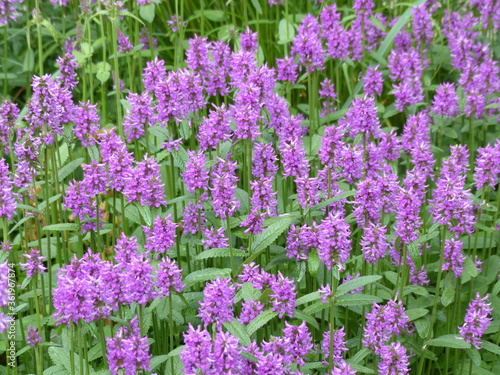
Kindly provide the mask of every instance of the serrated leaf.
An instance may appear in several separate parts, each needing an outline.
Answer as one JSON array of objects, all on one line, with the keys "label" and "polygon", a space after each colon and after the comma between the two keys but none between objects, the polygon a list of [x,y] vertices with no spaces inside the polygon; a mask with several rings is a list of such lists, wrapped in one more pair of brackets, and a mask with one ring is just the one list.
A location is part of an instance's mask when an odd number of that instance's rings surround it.
[{"label": "serrated leaf", "polygon": [[379,275],[373,275],[371,276],[366,276],[358,277],[343,283],[337,289],[335,296],[338,297],[344,295],[349,292],[353,290],[357,289],[366,285],[380,280],[383,277]]},{"label": "serrated leaf", "polygon": [[466,257],[464,261],[464,270],[472,277],[476,277],[479,273],[477,268],[474,262],[470,257]]},{"label": "serrated leaf", "polygon": [[161,356],[156,356],[152,357],[150,363],[151,371],[153,371],[156,369],[164,362],[169,358],[169,355],[159,355]]},{"label": "serrated leaf", "polygon": [[290,42],[294,40],[295,36],[295,31],[293,26],[290,22],[285,19],[282,19],[279,24],[278,44],[285,44]]},{"label": "serrated leaf", "polygon": [[463,349],[467,349],[471,347],[471,345],[467,342],[453,334],[447,334],[449,335],[444,335],[439,337],[435,339],[429,340],[426,345],[432,346],[445,347]]},{"label": "serrated leaf", "polygon": [[446,307],[449,305],[454,301],[455,297],[455,292],[454,290],[449,288],[445,288],[441,296],[441,302],[445,308]]},{"label": "serrated leaf", "polygon": [[[199,254],[195,257],[196,260],[200,260],[214,258],[226,257],[230,257],[230,252],[229,248],[215,248],[217,249],[213,249],[205,250]],[[246,253],[246,252],[239,249],[233,249],[233,256],[243,257],[249,254]]]},{"label": "serrated leaf", "polygon": [[167,354],[167,356],[172,357],[179,356],[184,348],[187,347],[184,345],[182,345],[174,349]]},{"label": "serrated leaf", "polygon": [[475,348],[469,348],[471,349],[466,349],[466,352],[469,357],[476,366],[481,366],[481,356],[479,351]]},{"label": "serrated leaf", "polygon": [[299,310],[294,310],[294,318],[301,319],[299,320],[305,321],[315,328],[319,330],[320,328],[318,323],[315,318],[311,315],[303,311]]},{"label": "serrated leaf", "polygon": [[139,8],[140,15],[143,19],[149,23],[152,23],[155,17],[155,6],[154,2],[149,4],[141,5]]},{"label": "serrated leaf", "polygon": [[153,221],[150,207],[146,206],[142,206],[138,204],[137,207],[138,210],[145,223],[147,226],[151,226]]},{"label": "serrated leaf", "polygon": [[314,206],[313,209],[319,209],[328,206],[333,203],[345,198],[346,198],[355,194],[357,192],[354,190],[349,190],[337,195]]},{"label": "serrated leaf", "polygon": [[316,292],[312,292],[301,297],[296,300],[296,306],[299,306],[310,302],[319,300],[320,299],[320,295],[318,291],[314,291]]},{"label": "serrated leaf", "polygon": [[500,355],[500,348],[499,346],[488,341],[484,341],[481,343],[481,347],[486,350],[494,354],[499,355]]},{"label": "serrated leaf", "polygon": [[335,299],[335,305],[346,306],[367,305],[371,305],[374,301],[378,303],[382,302],[381,298],[373,295],[363,294],[349,294],[347,295],[343,295]]},{"label": "serrated leaf", "polygon": [[367,367],[361,365],[355,364],[350,364],[351,368],[357,372],[358,373],[375,374],[375,371]]},{"label": "serrated leaf", "polygon": [[278,312],[267,309],[261,313],[250,322],[247,326],[247,331],[250,336],[274,318],[278,316]]},{"label": "serrated leaf", "polygon": [[308,270],[310,274],[313,278],[315,278],[319,269],[320,263],[321,263],[318,255],[316,251],[312,251],[308,256],[307,261]]},{"label": "serrated leaf", "polygon": [[357,351],[355,355],[351,358],[346,361],[347,363],[352,364],[356,364],[360,363],[363,359],[371,353],[371,350],[370,350],[366,348],[362,348],[361,350]]},{"label": "serrated leaf", "polygon": [[187,286],[193,285],[194,283],[201,282],[205,282],[209,280],[213,280],[218,277],[223,278],[228,278],[231,273],[231,269],[227,268],[206,268],[201,270],[195,271],[186,276],[184,281]]},{"label": "serrated leaf", "polygon": [[61,181],[68,176],[81,165],[84,160],[84,158],[79,158],[74,160],[67,164],[58,171],[58,180]]},{"label": "serrated leaf", "polygon": [[430,321],[429,317],[423,317],[425,318],[418,319],[414,321],[414,324],[419,335],[422,339],[426,339],[430,325]]},{"label": "serrated leaf", "polygon": [[223,324],[226,329],[232,334],[239,339],[239,343],[245,346],[245,347],[251,344],[251,340],[249,335],[245,326],[241,324],[238,320],[234,319],[230,322],[227,322]]},{"label": "serrated leaf", "polygon": [[56,224],[48,225],[44,227],[43,228],[44,231],[67,231],[78,230],[78,224],[74,223],[58,223],[60,224]]},{"label": "serrated leaf", "polygon": [[[62,194],[57,194],[50,198],[49,199],[49,205],[56,201],[62,197]],[[39,204],[37,208],[39,209],[37,210],[43,210],[45,209],[47,205],[47,201],[44,200],[44,201]]]},{"label": "serrated leaf", "polygon": [[428,314],[429,310],[424,308],[412,308],[414,309],[409,309],[405,311],[406,314],[411,321],[414,321]]}]

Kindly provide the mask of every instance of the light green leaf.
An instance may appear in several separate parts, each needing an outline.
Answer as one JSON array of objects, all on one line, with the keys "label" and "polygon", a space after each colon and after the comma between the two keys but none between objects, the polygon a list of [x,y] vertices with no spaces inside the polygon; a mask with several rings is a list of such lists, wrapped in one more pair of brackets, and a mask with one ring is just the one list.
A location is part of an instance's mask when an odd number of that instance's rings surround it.
[{"label": "light green leaf", "polygon": [[169,358],[169,355],[159,355],[161,356],[153,356],[150,363],[151,371],[154,371],[156,369],[164,362]]},{"label": "light green leaf", "polygon": [[355,194],[357,192],[354,190],[349,190],[337,195],[314,206],[313,209],[319,209],[328,206],[333,203],[345,198],[346,198]]},{"label": "light green leaf", "polygon": [[279,34],[278,44],[285,44],[290,42],[294,40],[295,35],[295,31],[292,24],[288,21],[286,19],[282,19],[279,24]]},{"label": "light green leaf", "polygon": [[294,310],[294,318],[301,319],[299,320],[305,321],[309,324],[315,328],[319,330],[320,328],[318,323],[315,318],[311,315],[306,313],[306,312],[299,310]]},{"label": "light green leaf", "polygon": [[45,226],[43,229],[45,231],[67,231],[78,230],[78,224],[74,223],[60,223],[58,224],[54,224]]},{"label": "light green leaf", "polygon": [[84,160],[84,158],[79,158],[74,160],[67,164],[58,171],[58,180],[61,181],[71,174],[74,171],[81,165]]},{"label": "light green leaf", "polygon": [[338,297],[343,295],[353,290],[357,289],[366,285],[380,280],[383,277],[379,275],[374,275],[370,276],[366,276],[358,277],[343,283],[337,289],[335,296]]},{"label": "light green leaf", "polygon": [[319,292],[315,291],[316,292],[312,292],[301,297],[296,300],[296,306],[299,306],[310,302],[319,300],[320,298],[320,296]]},{"label": "light green leaf", "polygon": [[319,269],[320,264],[320,260],[318,255],[316,251],[313,251],[309,253],[307,261],[308,269],[309,272],[312,277],[315,278]]},{"label": "light green leaf", "polygon": [[247,327],[247,331],[250,336],[266,324],[272,319],[278,316],[278,312],[272,311],[271,309],[267,309],[261,313],[250,322]]},{"label": "light green leaf", "polygon": [[245,326],[241,324],[238,320],[234,319],[230,322],[227,322],[223,324],[226,329],[236,337],[239,339],[239,343],[245,346],[247,346],[251,344],[251,340],[249,335]]},{"label": "light green leaf", "polygon": [[231,269],[227,268],[206,268],[201,270],[195,271],[186,276],[184,281],[187,286],[193,285],[194,283],[201,282],[205,282],[209,280],[213,280],[218,277],[223,278],[228,278],[231,273]]},{"label": "light green leaf", "polygon": [[441,299],[441,303],[442,303],[444,307],[447,307],[449,305],[454,301],[455,297],[455,292],[454,290],[449,288],[445,288],[442,294]]},{"label": "light green leaf", "polygon": [[[195,260],[200,260],[214,258],[226,257],[230,257],[230,253],[229,248],[215,248],[217,249],[213,249],[205,250],[196,256]],[[233,256],[243,257],[247,255],[247,253],[246,252],[239,249],[233,249]]]},{"label": "light green leaf", "polygon": [[203,15],[200,10],[196,10],[195,13],[195,17],[201,17],[202,15],[207,19],[214,22],[222,22],[225,18],[225,13],[221,10],[210,10],[206,9],[203,11]]},{"label": "light green leaf", "polygon": [[339,296],[335,301],[335,305],[346,306],[367,305],[371,305],[374,301],[378,303],[382,302],[381,298],[373,295],[361,294],[350,294],[346,295]]},{"label": "light green leaf", "polygon": [[155,17],[155,6],[154,2],[149,4],[142,5],[139,7],[140,11],[140,15],[146,22],[151,23],[152,23]]},{"label": "light green leaf", "polygon": [[411,321],[414,321],[428,314],[429,310],[424,308],[412,308],[414,309],[409,309],[405,311],[406,314]]},{"label": "light green leaf", "polygon": [[469,357],[476,366],[481,366],[481,356],[479,351],[475,348],[469,348],[471,349],[466,349],[466,352]]},{"label": "light green leaf", "polygon": [[453,334],[448,334],[431,340],[427,342],[427,345],[432,346],[444,347],[464,349],[468,349],[472,346],[467,342],[462,339],[458,338],[457,337],[457,336]]},{"label": "light green leaf", "polygon": [[262,13],[262,9],[260,5],[259,0],[251,0],[252,3],[255,8],[256,11],[258,15],[261,15]]},{"label": "light green leaf", "polygon": [[488,341],[484,341],[481,343],[481,347],[486,350],[494,354],[499,355],[500,355],[500,348],[499,346]]}]

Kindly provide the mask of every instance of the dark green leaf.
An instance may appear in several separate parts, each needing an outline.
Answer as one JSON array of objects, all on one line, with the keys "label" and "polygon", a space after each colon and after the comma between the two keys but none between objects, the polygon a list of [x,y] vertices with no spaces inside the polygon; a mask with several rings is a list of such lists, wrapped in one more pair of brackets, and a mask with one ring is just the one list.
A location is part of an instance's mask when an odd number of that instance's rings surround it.
[{"label": "dark green leaf", "polygon": [[338,297],[343,295],[353,290],[357,289],[366,285],[380,280],[383,277],[379,275],[374,275],[370,276],[366,276],[358,277],[343,283],[337,289],[335,296]]},{"label": "dark green leaf", "polygon": [[194,283],[201,282],[205,282],[209,280],[213,280],[218,277],[225,278],[229,277],[231,273],[231,269],[227,268],[206,268],[201,270],[195,271],[186,276],[184,281],[187,286],[193,285]]},{"label": "dark green leaf", "polygon": [[274,318],[278,316],[278,312],[272,311],[271,309],[267,309],[261,313],[250,322],[247,327],[247,331],[250,336]]},{"label": "dark green leaf", "polygon": [[452,348],[467,349],[471,347],[471,345],[467,342],[462,339],[458,338],[457,337],[456,335],[452,334],[448,334],[431,340],[427,342],[427,345],[431,346],[446,347]]},{"label": "dark green leaf", "polygon": [[84,160],[84,158],[79,158],[74,160],[67,164],[58,171],[58,180],[61,181],[67,177],[68,176],[81,165]]}]

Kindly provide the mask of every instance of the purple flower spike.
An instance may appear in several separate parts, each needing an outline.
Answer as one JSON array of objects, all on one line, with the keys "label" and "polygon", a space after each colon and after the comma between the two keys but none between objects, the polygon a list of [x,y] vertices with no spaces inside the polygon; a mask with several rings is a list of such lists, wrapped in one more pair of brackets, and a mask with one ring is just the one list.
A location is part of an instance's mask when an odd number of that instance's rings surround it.
[{"label": "purple flower spike", "polygon": [[464,325],[458,328],[461,335],[464,336],[466,342],[472,344],[475,348],[480,349],[481,347],[481,339],[487,329],[491,323],[492,318],[491,317],[492,308],[487,295],[485,297],[481,298],[479,293],[477,293],[476,298],[471,301],[467,310],[464,320]]}]

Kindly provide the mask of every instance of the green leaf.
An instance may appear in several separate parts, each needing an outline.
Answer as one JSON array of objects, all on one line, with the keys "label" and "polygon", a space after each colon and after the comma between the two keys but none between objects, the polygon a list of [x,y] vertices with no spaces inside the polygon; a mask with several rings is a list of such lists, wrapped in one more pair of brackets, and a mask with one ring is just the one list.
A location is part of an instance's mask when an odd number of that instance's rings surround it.
[{"label": "green leaf", "polygon": [[383,277],[379,275],[374,275],[370,276],[364,276],[355,278],[344,283],[339,286],[335,294],[336,297],[342,296],[351,291],[357,289],[366,285],[380,280]]},{"label": "green leaf", "polygon": [[155,6],[154,2],[149,4],[142,5],[139,7],[140,11],[140,15],[146,22],[151,23],[152,23],[155,17]]},{"label": "green leaf", "polygon": [[78,230],[78,224],[74,223],[60,223],[58,224],[54,224],[45,226],[43,229],[45,231],[67,231]]},{"label": "green leaf", "polygon": [[102,83],[103,83],[107,82],[110,77],[110,72],[108,71],[98,71],[96,74],[97,79]]},{"label": "green leaf", "polygon": [[231,269],[227,268],[206,268],[201,270],[195,271],[186,276],[184,281],[187,286],[193,285],[194,283],[201,282],[205,282],[209,280],[213,280],[218,277],[223,278],[228,278],[231,273]]},{"label": "green leaf", "polygon": [[272,311],[271,309],[267,309],[261,313],[250,322],[247,327],[247,331],[250,336],[274,318],[278,316],[278,312]]},{"label": "green leaf", "polygon": [[357,352],[354,356],[346,361],[347,362],[350,364],[356,364],[360,363],[363,359],[371,353],[371,350],[370,350],[366,348],[363,348]]},{"label": "green leaf", "polygon": [[[49,199],[49,205],[56,201],[62,197],[62,194],[57,194],[50,198]],[[47,207],[47,203],[45,200],[38,205],[38,210],[42,211],[42,213],[44,209],[45,211],[46,205]]]},{"label": "green leaf", "polygon": [[74,160],[67,164],[58,171],[58,181],[62,181],[64,179],[77,169],[82,163],[84,160],[84,158],[79,158]]},{"label": "green leaf", "polygon": [[350,191],[345,191],[340,194],[336,195],[336,196],[322,202],[321,202],[313,207],[313,209],[320,209],[340,200],[346,198],[355,194],[357,192],[354,190],[348,190]]},{"label": "green leaf", "polygon": [[318,323],[315,318],[311,315],[303,311],[299,310],[294,310],[294,318],[301,319],[299,320],[305,321],[315,328],[319,330],[320,328]]},{"label": "green leaf", "polygon": [[[230,257],[230,253],[229,248],[217,248],[213,249],[205,250],[199,254],[195,257],[196,260],[200,260],[214,258],[226,257]],[[243,257],[247,255],[247,253],[246,252],[239,249],[233,249],[233,256]]]},{"label": "green leaf", "polygon": [[238,320],[234,319],[230,322],[227,322],[223,324],[226,329],[236,337],[239,339],[239,343],[244,345],[245,347],[251,344],[251,340],[249,335],[245,326],[241,324]]},{"label": "green leaf", "polygon": [[361,365],[355,364],[351,364],[350,367],[358,373],[374,374],[375,373],[374,370],[371,369],[367,367]]},{"label": "green leaf", "polygon": [[312,292],[301,297],[296,300],[296,306],[299,306],[310,302],[319,300],[320,298],[320,296],[319,292],[315,291],[316,292]]},{"label": "green leaf", "polygon": [[161,356],[153,356],[150,363],[151,371],[154,371],[156,369],[164,362],[169,358],[169,355],[159,355]]},{"label": "green leaf", "polygon": [[429,310],[424,308],[412,308],[414,309],[409,309],[405,311],[406,314],[411,321],[414,321],[428,314]]},{"label": "green leaf", "polygon": [[474,262],[471,257],[466,257],[464,263],[464,270],[472,277],[476,277],[479,273],[479,272]]},{"label": "green leaf", "polygon": [[313,252],[309,253],[307,261],[308,269],[309,272],[312,277],[315,278],[319,269],[320,264],[320,260],[318,255],[316,251],[311,251]]},{"label": "green leaf", "polygon": [[446,307],[448,306],[454,301],[455,297],[455,289],[445,288],[442,294],[441,298],[441,302],[445,308]]},{"label": "green leaf", "polygon": [[288,21],[286,19],[282,19],[279,24],[279,35],[278,44],[285,44],[290,42],[294,40],[295,35],[295,31],[292,24]]},{"label": "green leaf", "polygon": [[417,331],[419,335],[424,340],[427,336],[430,325],[430,319],[427,315],[426,317],[419,319],[415,320],[414,323]]},{"label": "green leaf", "polygon": [[454,139],[458,138],[458,136],[456,132],[453,128],[445,127],[443,129],[443,133],[446,137]]},{"label": "green leaf", "polygon": [[476,366],[481,366],[481,356],[479,351],[475,348],[469,348],[471,349],[466,349],[466,352],[469,357]]},{"label": "green leaf", "polygon": [[138,204],[137,203],[137,208],[142,217],[144,221],[147,226],[151,226],[153,221],[151,213],[151,208],[147,206],[142,206]]},{"label": "green leaf", "polygon": [[371,305],[374,301],[378,303],[382,302],[381,298],[376,296],[364,294],[350,294],[346,295],[343,295],[335,299],[335,305],[346,306],[367,305]]},{"label": "green leaf", "polygon": [[467,342],[462,339],[458,338],[457,337],[457,336],[453,334],[448,334],[431,340],[427,342],[427,345],[432,346],[444,347],[464,349],[468,349],[472,346]]},{"label": "green leaf", "polygon": [[92,145],[92,146],[87,147],[87,150],[90,157],[93,161],[98,161],[99,159],[99,151],[96,145]]},{"label": "green leaf", "polygon": [[[70,352],[64,348],[51,346],[48,349],[49,356],[56,365],[62,365],[69,373],[71,370]],[[80,369],[79,358],[78,354],[74,353],[74,368],[76,373],[80,373]],[[90,374],[96,374],[93,368],[89,366]]]},{"label": "green leaf", "polygon": [[41,25],[45,27],[49,32],[53,38],[56,43],[58,43],[58,37],[57,32],[55,28],[49,21],[45,19],[45,20],[42,21]]},{"label": "green leaf", "polygon": [[179,356],[184,348],[187,347],[184,345],[182,345],[174,349],[167,354],[167,356],[172,357]]},{"label": "green leaf", "polygon": [[224,11],[220,10],[210,10],[204,9],[203,13],[199,10],[195,11],[195,18],[204,16],[207,19],[214,22],[221,22],[225,19],[225,15]]},{"label": "green leaf", "polygon": [[251,0],[252,3],[258,15],[261,15],[262,13],[262,9],[260,5],[259,0]]},{"label": "green leaf", "polygon": [[500,348],[499,346],[488,341],[484,341],[481,343],[481,347],[486,350],[494,354],[499,355],[500,355]]}]

